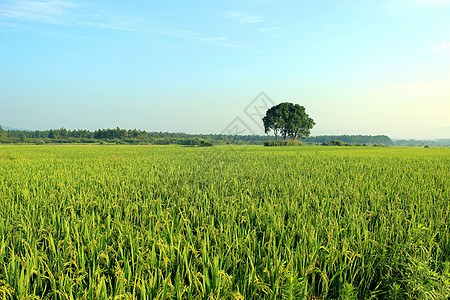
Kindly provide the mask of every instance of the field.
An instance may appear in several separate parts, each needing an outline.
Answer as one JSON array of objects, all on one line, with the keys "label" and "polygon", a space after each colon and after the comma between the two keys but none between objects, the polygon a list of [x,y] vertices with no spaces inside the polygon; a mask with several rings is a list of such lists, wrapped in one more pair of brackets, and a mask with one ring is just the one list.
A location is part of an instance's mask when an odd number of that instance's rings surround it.
[{"label": "field", "polygon": [[450,148],[302,147],[220,147],[204,148],[165,146],[44,145],[40,146],[0,146],[0,298],[5,299],[344,299],[443,299],[450,297]]}]

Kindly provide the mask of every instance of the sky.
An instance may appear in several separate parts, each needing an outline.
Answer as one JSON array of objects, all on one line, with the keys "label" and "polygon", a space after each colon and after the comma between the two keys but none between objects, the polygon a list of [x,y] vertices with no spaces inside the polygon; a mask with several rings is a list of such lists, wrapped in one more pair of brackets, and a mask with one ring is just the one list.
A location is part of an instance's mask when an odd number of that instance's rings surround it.
[{"label": "sky", "polygon": [[282,102],[293,102],[303,106],[316,123],[311,135],[358,134],[384,134],[396,139],[423,139],[450,138],[450,0],[334,0],[300,1],[296,0],[164,1],[65,1],[17,1],[1,0],[0,5],[0,124],[10,127],[38,130],[55,128],[80,129],[119,128],[192,133],[227,133],[264,134],[260,118],[269,106]]}]

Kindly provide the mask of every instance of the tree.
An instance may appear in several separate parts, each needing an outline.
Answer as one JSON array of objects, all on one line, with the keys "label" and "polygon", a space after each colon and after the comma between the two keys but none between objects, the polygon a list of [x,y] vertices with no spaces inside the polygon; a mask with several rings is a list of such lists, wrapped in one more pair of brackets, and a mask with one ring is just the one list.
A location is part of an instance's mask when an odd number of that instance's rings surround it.
[{"label": "tree", "polygon": [[27,138],[25,134],[23,132],[20,136],[20,141],[21,143],[25,143],[27,140]]},{"label": "tree", "polygon": [[59,134],[58,130],[56,130],[50,129],[48,136],[51,139],[57,139],[59,138]]},{"label": "tree", "polygon": [[310,129],[312,129],[315,124],[314,120],[306,113],[304,107],[293,103],[284,102],[272,107],[266,112],[266,116],[262,119],[266,134],[270,131],[274,132],[277,141],[280,133],[284,140],[288,137],[294,140],[298,138],[304,139],[310,135]]},{"label": "tree", "polygon": [[8,136],[7,135],[5,131],[4,131],[1,125],[0,126],[0,138]]}]

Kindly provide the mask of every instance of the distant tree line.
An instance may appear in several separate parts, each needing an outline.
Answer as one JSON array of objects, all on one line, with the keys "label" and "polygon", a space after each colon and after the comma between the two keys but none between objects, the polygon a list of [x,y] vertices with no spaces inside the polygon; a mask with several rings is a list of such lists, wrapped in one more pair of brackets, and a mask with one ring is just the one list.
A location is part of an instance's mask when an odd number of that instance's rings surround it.
[{"label": "distant tree line", "polygon": [[450,147],[450,139],[445,139],[425,140],[417,140],[411,139],[413,140],[395,140],[394,143],[395,146],[410,147],[427,147],[425,146],[432,147]]},{"label": "distant tree line", "polygon": [[340,141],[344,143],[351,144],[363,144],[370,145],[379,144],[377,145],[391,146],[395,144],[392,141],[388,136],[384,135],[378,135],[374,136],[368,135],[326,135],[322,136],[318,136],[308,137],[306,140],[307,143],[311,143],[324,144],[329,143],[335,141]]},{"label": "distant tree line", "polygon": [[[68,130],[64,128],[57,129],[29,131],[25,130],[3,130],[0,125],[0,143],[33,143],[37,144],[54,143],[101,143],[101,142],[121,144],[153,144],[164,145],[171,144],[190,145],[194,146],[209,143],[217,145],[222,144],[263,144],[264,142],[274,140],[274,136],[262,135],[236,135],[214,134],[196,134],[161,132],[149,132],[137,129],[129,130],[119,128],[113,129],[99,129],[94,131],[84,130]],[[387,146],[394,145],[389,137],[384,136],[344,135],[342,136],[320,136],[310,137],[306,139],[306,143],[313,143],[320,144],[335,140],[341,140],[346,143],[375,144],[382,144]]]},{"label": "distant tree line", "polygon": [[203,146],[209,144],[260,144],[273,138],[267,136],[247,135],[204,134],[192,134],[164,132],[149,132],[137,129],[129,130],[119,128],[113,129],[99,129],[94,131],[84,130],[68,130],[64,128],[59,129],[41,130],[32,131],[24,130],[3,130],[0,125],[0,143],[33,143],[37,144],[54,143],[99,143],[103,142],[121,144],[147,144],[166,145],[170,144],[191,145],[196,145]]}]

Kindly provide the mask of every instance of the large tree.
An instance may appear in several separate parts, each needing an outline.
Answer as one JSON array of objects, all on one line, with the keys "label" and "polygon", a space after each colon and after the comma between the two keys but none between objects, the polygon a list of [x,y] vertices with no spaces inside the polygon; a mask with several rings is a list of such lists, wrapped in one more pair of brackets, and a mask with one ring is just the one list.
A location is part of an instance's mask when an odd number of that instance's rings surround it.
[{"label": "large tree", "polygon": [[278,133],[282,136],[285,141],[288,137],[292,139],[303,138],[307,138],[310,134],[310,129],[312,129],[315,124],[314,120],[306,113],[304,107],[293,103],[284,102],[272,107],[266,112],[266,116],[262,119],[264,124],[265,133],[269,133],[269,131],[273,131],[277,140],[278,140]]}]

